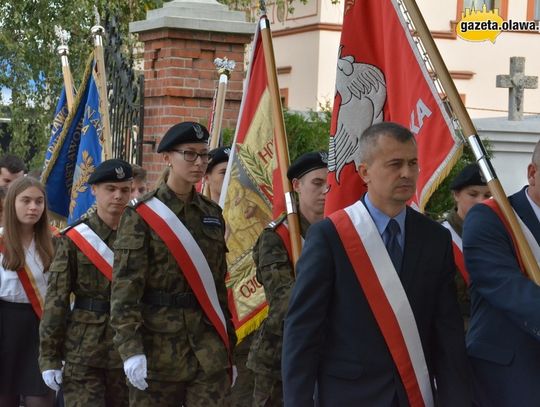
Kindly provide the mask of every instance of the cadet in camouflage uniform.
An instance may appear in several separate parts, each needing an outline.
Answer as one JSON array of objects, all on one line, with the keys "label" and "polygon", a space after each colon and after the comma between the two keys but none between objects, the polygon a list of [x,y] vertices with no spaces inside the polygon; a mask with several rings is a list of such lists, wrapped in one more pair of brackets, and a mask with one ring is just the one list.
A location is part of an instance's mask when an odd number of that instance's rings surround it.
[{"label": "cadet in camouflage uniform", "polygon": [[[234,386],[231,390],[231,405],[235,407],[250,407],[254,383],[253,376],[246,366],[247,358],[253,335],[254,334],[250,334],[243,339],[235,348],[235,360],[238,371],[238,376]],[[210,197],[214,202],[219,203],[224,177],[228,163],[231,148],[228,146],[213,149],[209,152],[210,156],[210,160],[207,167],[205,178],[205,183],[208,187],[210,193]]]},{"label": "cadet in camouflage uniform", "polygon": [[[490,191],[481,173],[478,164],[474,163],[468,165],[459,173],[455,177],[452,181],[450,187],[456,206],[446,216],[446,222],[442,222],[444,227],[451,228],[461,239],[463,230],[463,224],[465,217],[470,209],[476,204],[481,202],[491,197]],[[467,330],[470,317],[471,306],[469,289],[466,282],[459,271],[455,273],[455,281],[457,289],[458,301],[465,328]]]},{"label": "cadet in camouflage uniform", "polygon": [[114,246],[115,252],[112,293],[112,324],[115,330],[115,343],[124,361],[124,369],[130,382],[130,405],[139,407],[152,406],[214,406],[225,407],[230,405],[229,354],[216,329],[208,320],[182,270],[164,242],[136,210],[148,207],[146,203],[156,198],[174,213],[188,230],[201,250],[209,266],[217,293],[218,301],[225,318],[231,347],[235,345],[236,339],[227,302],[227,293],[224,280],[226,272],[224,222],[219,206],[195,191],[194,186],[204,175],[209,158],[207,142],[209,135],[207,130],[197,123],[186,122],[175,125],[167,131],[158,147],[170,169],[170,173],[165,183],[128,206],[121,220],[118,238]]},{"label": "cadet in camouflage uniform", "polygon": [[[253,407],[283,406],[281,374],[281,359],[283,324],[288,305],[290,293],[294,283],[293,268],[286,246],[278,233],[278,228],[282,228],[287,216],[283,215],[263,230],[253,250],[253,256],[257,269],[257,279],[264,287],[266,298],[269,304],[268,316],[255,334],[248,357],[247,367],[255,373],[255,381],[252,402]],[[298,197],[301,233],[304,238],[309,226],[323,218],[324,205],[327,189],[327,154],[320,152],[312,152],[301,155],[290,167],[287,174]]]},{"label": "cadet in camouflage uniform", "polygon": [[[94,264],[65,233],[83,222],[110,248],[117,237],[116,229],[122,213],[130,198],[132,170],[130,165],[121,159],[106,160],[98,166],[88,181],[96,198],[96,210],[85,215],[77,222],[63,231],[59,240],[55,258],[51,266],[44,311],[40,327],[40,367],[45,377],[47,372],[53,372],[52,388],[63,381],[64,398],[66,406],[102,406],[119,407],[128,405],[128,390],[120,356],[113,346],[113,331],[109,323],[111,283]],[[75,298],[74,309],[70,309],[70,297],[72,293]],[[65,363],[62,375],[62,359]]]}]

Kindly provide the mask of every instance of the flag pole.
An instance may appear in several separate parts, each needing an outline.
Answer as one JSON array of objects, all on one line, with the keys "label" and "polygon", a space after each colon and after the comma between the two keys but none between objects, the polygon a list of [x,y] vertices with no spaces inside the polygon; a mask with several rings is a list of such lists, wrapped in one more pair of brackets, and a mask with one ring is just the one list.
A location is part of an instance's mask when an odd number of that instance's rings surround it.
[{"label": "flag pole", "polygon": [[107,82],[105,67],[103,44],[103,38],[104,28],[99,24],[91,27],[91,32],[94,37],[94,53],[97,70],[96,72],[97,78],[97,85],[99,93],[99,101],[102,124],[103,128],[101,138],[104,154],[104,160],[112,158],[111,133],[110,126],[108,102]]},{"label": "flag pole", "polygon": [[477,134],[475,127],[460,97],[456,87],[441,56],[415,0],[401,0],[405,7],[404,14],[409,16],[410,21],[423,46],[435,73],[447,97],[449,103],[461,127],[463,134],[469,143],[479,165],[486,180],[491,193],[502,211],[510,226],[523,261],[524,266],[528,275],[536,284],[540,286],[540,269],[523,233],[518,221],[486,152],[481,140]]},{"label": "flag pole", "polygon": [[58,26],[55,26],[56,35],[60,42],[60,44],[57,48],[57,51],[61,59],[62,71],[63,75],[65,92],[67,101],[68,111],[72,110],[74,104],[73,81],[68,58],[69,52],[69,48],[67,44],[70,38],[70,34],[65,30]]},{"label": "flag pole", "polygon": [[220,137],[227,87],[230,76],[235,67],[235,61],[229,60],[226,58],[216,58],[214,62],[219,74],[219,82],[217,92],[215,108],[210,131],[211,135],[210,148],[217,148],[220,143]]},{"label": "flag pole", "polygon": [[267,76],[273,115],[274,129],[274,137],[278,162],[285,200],[287,213],[288,228],[291,240],[292,256],[292,261],[294,268],[300,255],[301,249],[301,239],[299,222],[295,199],[294,198],[291,184],[286,174],[289,166],[289,162],[288,149],[282,108],[276,69],[274,53],[270,29],[270,23],[265,14],[260,20],[260,29],[263,46]]},{"label": "flag pole", "polygon": [[[209,147],[211,150],[217,148],[220,144],[220,138],[225,101],[228,82],[232,71],[235,67],[235,61],[229,60],[226,57],[222,59],[217,57],[214,61],[214,64],[218,70],[219,80],[211,123],[210,129],[209,129],[211,137]],[[203,189],[203,195],[210,198],[210,192],[208,184],[204,182]]]}]

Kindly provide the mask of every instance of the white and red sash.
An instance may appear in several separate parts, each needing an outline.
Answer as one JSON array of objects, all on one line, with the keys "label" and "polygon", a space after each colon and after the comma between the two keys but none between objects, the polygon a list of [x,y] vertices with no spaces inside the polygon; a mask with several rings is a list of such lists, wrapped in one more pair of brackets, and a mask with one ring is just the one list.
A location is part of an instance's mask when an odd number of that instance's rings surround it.
[{"label": "white and red sash", "polygon": [[153,197],[147,201],[140,203],[136,208],[137,212],[156,234],[160,237],[176,260],[188,283],[207,317],[213,325],[224,344],[231,358],[231,349],[227,332],[226,320],[220,305],[214,279],[208,263],[199,246],[189,231],[170,208],[157,198]]},{"label": "white and red sash", "polygon": [[89,226],[84,223],[80,223],[71,228],[65,233],[79,249],[92,263],[109,281],[112,281],[112,274],[114,258],[114,253],[108,246]]},{"label": "white and red sash", "polygon": [[465,265],[464,257],[463,255],[462,240],[458,233],[455,231],[448,221],[444,221],[442,224],[445,228],[449,230],[452,238],[452,244],[455,264],[460,274],[468,286],[470,283],[470,277]]},{"label": "white and red sash", "polygon": [[[513,233],[507,220],[502,211],[495,200],[492,198],[481,202],[493,210],[500,219],[504,226],[512,241],[514,249],[516,253],[518,263],[522,272],[526,275],[524,264],[516,242],[516,238]],[[516,213],[516,217],[521,228],[532,252],[535,257],[537,262],[540,262],[540,247],[537,242],[534,236],[530,230]]]},{"label": "white and red sash", "polygon": [[362,202],[358,202],[329,216],[334,224],[359,282],[382,333],[401,378],[407,394],[411,407],[433,407],[434,403],[429,374],[414,315],[400,280],[381,237],[369,213]]},{"label": "white and red sash", "polygon": [[[36,278],[43,274],[43,268],[38,268],[32,269],[26,261],[25,265],[16,271],[24,291],[37,317],[41,320],[43,313],[44,305],[44,301],[46,293],[46,286],[41,287],[36,281]],[[4,249],[3,242],[3,236],[0,236],[0,250],[2,253]],[[25,258],[27,254],[25,251]]]},{"label": "white and red sash", "polygon": [[[290,234],[286,220],[283,221],[283,222],[278,225],[275,229],[275,231],[280,237],[284,245],[288,255],[289,260],[292,262],[292,245],[290,237]],[[301,236],[301,240],[302,248],[304,243],[304,238],[302,237]]]},{"label": "white and red sash", "polygon": [[44,302],[46,292],[44,286],[41,290],[36,281],[36,277],[43,273],[43,269],[33,269],[26,263],[24,267],[20,268],[17,272],[20,281],[34,311],[38,318],[41,319],[43,314]]}]

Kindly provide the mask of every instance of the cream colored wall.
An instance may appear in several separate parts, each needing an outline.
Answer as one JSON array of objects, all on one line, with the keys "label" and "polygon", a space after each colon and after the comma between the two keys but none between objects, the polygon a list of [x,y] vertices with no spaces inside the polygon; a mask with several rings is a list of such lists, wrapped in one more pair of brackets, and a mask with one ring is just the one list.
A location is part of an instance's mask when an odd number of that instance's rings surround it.
[{"label": "cream colored wall", "polygon": [[450,30],[450,20],[455,20],[457,12],[456,0],[445,0],[441,1],[425,0],[417,0],[417,3],[421,9],[425,20],[426,20],[431,30],[440,31],[446,31]]},{"label": "cream colored wall", "polygon": [[[514,56],[522,56],[526,58],[525,71],[527,75],[540,76],[540,33],[519,33],[503,32],[496,38],[495,43],[488,42],[471,42],[463,40],[459,37],[455,39],[436,39],[437,45],[450,71],[470,71],[474,73],[472,80],[454,80],[459,92],[466,94],[466,106],[472,118],[507,116],[508,102],[508,90],[495,87],[496,75],[509,73],[509,57]],[[418,4],[431,30],[440,30],[441,19],[449,20],[456,17],[457,1],[434,2],[430,0],[417,0]],[[524,112],[540,114],[540,89],[534,90],[525,90],[525,99]],[[509,0],[508,18],[515,20],[526,20],[527,0]],[[441,6],[445,4],[443,17],[443,8],[438,14],[434,3]],[[453,7],[447,7],[449,3]]]},{"label": "cream colored wall", "polygon": [[285,67],[291,66],[292,68],[290,73],[278,75],[280,89],[288,89],[288,107],[294,110],[299,110],[306,111],[315,107],[318,96],[318,74],[320,66],[318,61],[319,49],[319,36],[318,32],[313,31],[292,36],[274,37],[274,43],[276,63],[277,69]]},{"label": "cream colored wall", "polygon": [[320,110],[321,105],[324,106],[328,101],[332,106],[335,94],[336,64],[338,56],[339,44],[341,33],[337,32],[322,31],[320,34],[320,52],[318,57],[319,65],[317,93],[317,101],[316,110]]},{"label": "cream colored wall", "polygon": [[[525,72],[528,75],[540,76],[540,33],[500,33],[494,44],[490,42],[470,42],[460,39],[435,39],[440,51],[450,71],[469,71],[475,74],[470,80],[455,79],[455,82],[459,92],[466,95],[466,106],[473,118],[506,116],[508,105],[508,90],[495,87],[496,74],[509,74],[509,57],[514,56],[522,56],[526,57]],[[275,38],[275,47],[277,66],[292,66],[291,74],[279,76],[280,88],[289,88],[289,107],[296,110],[317,109],[322,100],[333,99],[335,80],[336,61],[340,37],[340,32],[321,30]],[[311,0],[304,6],[296,0],[293,4],[295,8],[294,14],[287,16],[281,24],[274,18],[273,30],[277,31],[290,28],[296,28],[317,23],[342,24],[343,0],[337,5],[332,5],[330,0]],[[434,1],[430,0],[416,0],[431,31],[450,31],[450,22],[456,19],[457,0]],[[525,91],[525,99],[524,112],[540,114],[540,89]],[[508,13],[509,18],[515,20],[525,20],[526,14],[527,0],[510,0]]]}]

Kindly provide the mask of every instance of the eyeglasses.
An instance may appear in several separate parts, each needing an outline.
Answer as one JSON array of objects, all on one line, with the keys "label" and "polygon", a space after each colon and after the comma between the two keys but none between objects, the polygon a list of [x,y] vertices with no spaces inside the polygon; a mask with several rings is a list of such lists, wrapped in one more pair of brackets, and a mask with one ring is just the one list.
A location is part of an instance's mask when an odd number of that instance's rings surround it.
[{"label": "eyeglasses", "polygon": [[194,151],[173,149],[172,151],[182,154],[183,154],[183,159],[188,162],[195,162],[199,157],[203,163],[208,163],[210,158],[210,154],[206,152],[207,153],[198,153]]}]

